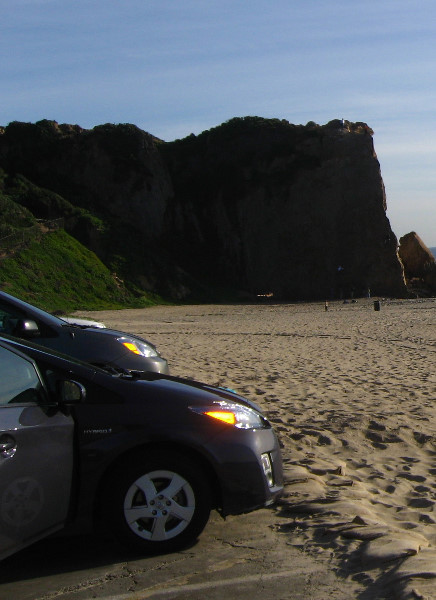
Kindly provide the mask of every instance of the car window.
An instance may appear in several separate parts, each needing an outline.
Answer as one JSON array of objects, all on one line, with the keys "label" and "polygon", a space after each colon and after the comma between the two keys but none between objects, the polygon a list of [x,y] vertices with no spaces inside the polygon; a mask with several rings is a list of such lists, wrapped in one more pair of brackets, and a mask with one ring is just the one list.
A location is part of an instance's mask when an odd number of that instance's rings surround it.
[{"label": "car window", "polygon": [[17,404],[40,403],[45,400],[45,394],[41,382],[33,364],[26,359],[12,352],[5,348],[0,347],[0,406],[8,405],[12,403]]},{"label": "car window", "polygon": [[0,311],[5,310],[6,312],[19,313],[21,317],[26,316],[38,322],[42,321],[51,326],[56,327],[63,325],[66,325],[66,322],[56,316],[37,307],[12,296],[10,296],[11,301],[8,301],[8,294],[0,291]]},{"label": "car window", "polygon": [[[9,335],[20,336],[20,332],[16,330],[17,326],[21,320],[32,320],[36,322],[42,338],[49,337],[57,337],[57,332],[51,325],[58,328],[62,325],[68,326],[65,322],[38,309],[28,312],[23,308],[17,307],[0,299],[0,333],[4,333]],[[40,320],[39,315],[44,315],[45,320]],[[52,319],[53,323],[49,324],[45,321],[51,321]]]},{"label": "car window", "polygon": [[5,304],[0,301],[0,331],[8,333],[12,333],[19,319],[25,318],[25,312],[18,309],[12,306]]}]

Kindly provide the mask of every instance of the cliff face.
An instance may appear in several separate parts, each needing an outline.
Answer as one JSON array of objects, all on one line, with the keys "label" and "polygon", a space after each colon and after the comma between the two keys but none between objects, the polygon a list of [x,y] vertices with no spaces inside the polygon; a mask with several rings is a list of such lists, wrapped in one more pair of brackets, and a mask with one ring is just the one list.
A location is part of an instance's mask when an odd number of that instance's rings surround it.
[{"label": "cliff face", "polygon": [[397,242],[385,213],[386,203],[384,188],[370,130],[366,125],[335,121],[325,126],[293,126],[286,122],[249,118],[235,120],[200,135],[167,145],[164,149],[176,193],[169,203],[166,225],[175,249],[180,248],[185,268],[204,278],[209,273],[220,281],[253,293],[273,292],[275,297],[293,299],[344,297],[366,293],[369,287],[374,294],[400,296],[406,294],[401,264],[397,255]]},{"label": "cliff face", "polygon": [[[102,231],[81,228],[72,220],[65,225],[115,270],[141,287],[180,298],[189,296],[194,287],[222,287],[241,290],[251,295],[272,292],[277,299],[312,299],[359,295],[370,289],[373,294],[404,296],[406,292],[401,264],[397,255],[397,242],[385,213],[386,207],[384,188],[370,130],[366,125],[335,121],[321,127],[314,124],[295,126],[284,121],[247,118],[233,120],[212,130],[171,143],[165,143],[131,125],[103,125],[90,130],[46,121],[35,124],[12,123],[0,134],[0,165],[9,175],[22,174],[37,185],[48,189],[104,220]],[[52,202],[50,218],[59,217],[59,203]],[[33,212],[40,210],[33,200]]]}]

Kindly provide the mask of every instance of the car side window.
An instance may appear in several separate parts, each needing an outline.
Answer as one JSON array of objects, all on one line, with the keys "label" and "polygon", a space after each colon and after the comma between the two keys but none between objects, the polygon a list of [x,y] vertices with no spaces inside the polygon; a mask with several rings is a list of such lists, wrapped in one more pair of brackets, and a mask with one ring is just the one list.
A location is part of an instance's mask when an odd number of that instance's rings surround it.
[{"label": "car side window", "polygon": [[44,391],[38,375],[32,362],[24,358],[5,348],[0,347],[0,406],[11,404],[30,404],[39,403],[46,401]]},{"label": "car side window", "polygon": [[4,304],[0,302],[0,331],[11,334],[17,323],[20,318],[25,318],[25,313],[14,308]]}]

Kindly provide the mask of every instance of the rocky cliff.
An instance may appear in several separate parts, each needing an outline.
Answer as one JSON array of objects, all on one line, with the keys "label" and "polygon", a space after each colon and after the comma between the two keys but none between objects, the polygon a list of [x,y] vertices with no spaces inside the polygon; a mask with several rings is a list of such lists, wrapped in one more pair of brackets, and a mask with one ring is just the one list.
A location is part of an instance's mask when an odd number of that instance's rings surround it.
[{"label": "rocky cliff", "polygon": [[420,295],[432,295],[436,294],[436,260],[431,251],[417,234],[416,232],[411,232],[400,238],[399,255],[404,266],[404,270],[407,282],[410,289],[415,291]]},{"label": "rocky cliff", "polygon": [[[270,292],[277,299],[320,299],[365,294],[369,288],[373,294],[400,296],[406,295],[402,266],[397,254],[397,241],[387,219],[384,187],[370,129],[365,124],[333,121],[322,127],[312,123],[298,127],[285,121],[249,117],[233,120],[199,135],[166,144],[132,125],[105,125],[89,130],[44,120],[35,124],[13,123],[0,132],[0,167],[7,172],[12,186],[18,175],[53,193],[50,201],[41,202],[37,194],[21,200],[39,218],[66,216],[66,229],[96,252],[113,270],[142,288],[150,289],[178,299],[188,299],[200,293],[212,300],[217,289],[239,290],[246,298]],[[65,210],[67,205],[83,208],[100,221],[98,228],[91,219],[77,219],[73,210]]]},{"label": "rocky cliff", "polygon": [[174,195],[169,198],[166,225],[173,252],[177,251],[185,269],[203,278],[209,275],[220,282],[249,291],[253,294],[272,292],[275,297],[290,299],[328,298],[364,294],[369,288],[372,293],[396,296],[405,294],[402,268],[397,255],[397,241],[386,216],[386,198],[378,160],[374,150],[372,132],[365,124],[334,121],[322,127],[310,122],[307,126],[295,126],[284,121],[246,118],[233,120],[217,128],[162,147],[174,186]]}]

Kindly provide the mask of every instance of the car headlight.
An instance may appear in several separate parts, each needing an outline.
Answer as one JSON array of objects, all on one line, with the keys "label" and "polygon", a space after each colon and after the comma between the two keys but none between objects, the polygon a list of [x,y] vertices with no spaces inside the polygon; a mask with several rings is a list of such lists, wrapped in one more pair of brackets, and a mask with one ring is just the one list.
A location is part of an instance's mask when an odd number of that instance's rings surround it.
[{"label": "car headlight", "polygon": [[128,337],[121,337],[116,340],[124,345],[124,347],[135,354],[140,355],[146,357],[154,357],[158,356],[156,349],[150,345]]},{"label": "car headlight", "polygon": [[210,418],[216,419],[240,429],[257,429],[269,427],[269,423],[262,415],[251,408],[244,405],[233,402],[225,401],[221,401],[208,406],[194,406],[190,407],[194,412],[205,415]]}]

